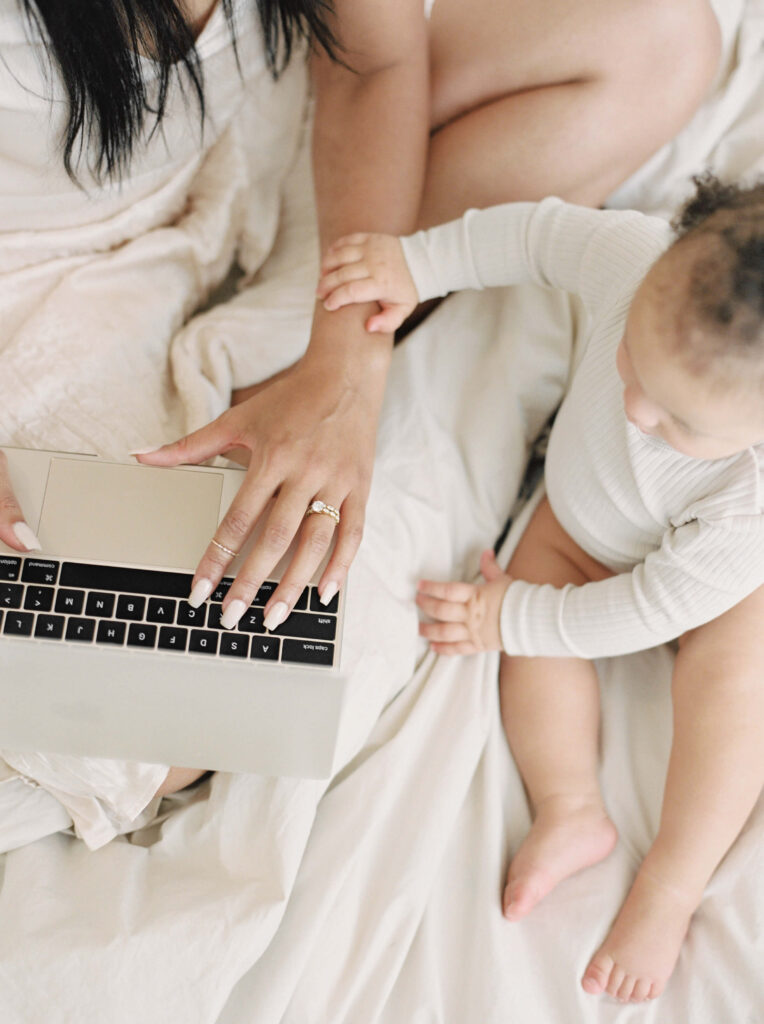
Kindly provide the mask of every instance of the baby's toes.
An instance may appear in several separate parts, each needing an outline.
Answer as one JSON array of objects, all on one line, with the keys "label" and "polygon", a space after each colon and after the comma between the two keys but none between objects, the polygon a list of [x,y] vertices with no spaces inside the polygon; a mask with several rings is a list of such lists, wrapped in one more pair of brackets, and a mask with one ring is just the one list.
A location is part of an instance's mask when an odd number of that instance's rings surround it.
[{"label": "baby's toes", "polygon": [[634,977],[632,975],[626,974],[616,992],[616,998],[623,1003],[629,1002],[632,996],[636,984],[638,980]]},{"label": "baby's toes", "polygon": [[640,978],[637,982],[630,997],[630,1001],[635,1003],[645,1001],[651,997],[651,990],[653,986],[652,980],[648,978]]},{"label": "baby's toes", "polygon": [[582,980],[582,986],[587,993],[597,995],[605,991],[609,984],[612,971],[615,965],[613,959],[605,954],[598,954],[592,960],[588,966]]}]

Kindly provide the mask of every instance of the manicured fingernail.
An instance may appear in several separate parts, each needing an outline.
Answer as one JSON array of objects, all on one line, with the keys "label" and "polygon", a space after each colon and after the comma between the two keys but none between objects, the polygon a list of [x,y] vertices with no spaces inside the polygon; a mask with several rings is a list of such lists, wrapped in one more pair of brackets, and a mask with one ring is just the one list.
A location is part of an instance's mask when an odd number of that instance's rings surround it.
[{"label": "manicured fingernail", "polygon": [[157,451],[160,446],[151,446],[130,451],[127,455],[134,456],[138,456],[150,453]]},{"label": "manicured fingernail", "polygon": [[319,599],[322,605],[328,605],[329,603],[337,593],[339,588],[336,582],[330,581],[325,587]]},{"label": "manicured fingernail", "polygon": [[245,603],[239,599],[235,599],[228,605],[223,614],[220,621],[222,626],[227,629],[231,629],[237,624],[247,607]]},{"label": "manicured fingernail", "polygon": [[275,629],[284,622],[288,615],[289,611],[287,604],[283,602],[277,602],[270,610],[264,620],[264,625],[266,629],[271,630]]},{"label": "manicured fingernail", "polygon": [[188,603],[194,608],[198,608],[211,595],[213,588],[213,583],[208,579],[202,578],[194,585],[188,598]]},{"label": "manicured fingernail", "polygon": [[12,529],[19,542],[28,550],[42,550],[41,543],[29,526],[23,520],[13,524]]}]

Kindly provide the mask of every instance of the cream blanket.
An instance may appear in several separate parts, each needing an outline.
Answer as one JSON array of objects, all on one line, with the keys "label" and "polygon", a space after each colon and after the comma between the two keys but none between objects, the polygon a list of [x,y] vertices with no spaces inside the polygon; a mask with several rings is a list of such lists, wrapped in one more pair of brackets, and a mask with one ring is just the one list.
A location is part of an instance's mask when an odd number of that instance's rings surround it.
[{"label": "cream blanket", "polygon": [[[0,862],[0,1019],[5,1024],[132,1024],[137,1020],[161,1024],[371,1024],[471,1024],[475,1022],[718,1022],[764,1020],[764,984],[761,979],[763,808],[759,808],[709,887],[669,989],[656,1004],[630,1009],[582,994],[577,981],[590,954],[605,933],[656,828],[670,735],[668,648],[602,663],[604,790],[622,841],[608,861],[566,882],[524,924],[511,926],[501,918],[499,900],[507,859],[528,826],[527,803],[503,739],[497,712],[496,657],[437,660],[418,643],[412,593],[419,575],[472,577],[480,549],[497,536],[519,489],[530,443],[563,393],[580,318],[577,305],[563,296],[527,287],[452,297],[396,352],[383,416],[366,535],[352,574],[345,649],[352,682],[341,744],[341,770],[329,784],[219,774],[191,795],[169,802],[165,822],[93,853],[61,834],[7,854]],[[167,234],[103,255],[107,278],[74,256],[52,288],[48,267],[16,266],[25,316],[3,287],[1,318],[17,317],[3,354],[2,440],[122,453],[133,444],[157,442],[206,421],[224,406],[231,385],[266,375],[292,359],[306,341],[316,254],[305,148],[291,167],[274,252],[254,287],[176,330],[219,276],[228,244],[212,211],[219,193],[239,202],[228,187],[235,141],[222,139],[191,188],[194,199]],[[733,70],[682,137],[634,185],[646,209],[659,209],[684,186],[685,173],[710,163],[730,176],[764,169],[763,6],[756,0],[734,41]],[[128,273],[130,300],[106,322],[95,299],[121,280]],[[173,302],[153,300],[168,252],[174,255],[161,292]],[[703,127],[715,118],[719,132],[706,139]]]}]

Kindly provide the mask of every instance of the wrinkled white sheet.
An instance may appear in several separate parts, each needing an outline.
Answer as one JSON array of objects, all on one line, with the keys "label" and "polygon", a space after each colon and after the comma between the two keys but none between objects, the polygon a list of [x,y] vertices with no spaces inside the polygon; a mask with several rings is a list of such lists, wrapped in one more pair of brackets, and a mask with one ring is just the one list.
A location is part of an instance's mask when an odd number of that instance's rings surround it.
[{"label": "wrinkled white sheet", "polygon": [[[670,650],[664,648],[603,663],[603,787],[622,840],[609,860],[563,884],[522,924],[510,925],[500,917],[500,894],[508,857],[528,828],[528,807],[497,719],[496,656],[437,660],[418,643],[412,593],[419,575],[472,576],[480,549],[497,537],[522,477],[528,446],[563,391],[580,314],[576,303],[536,288],[453,296],[395,353],[364,543],[352,573],[345,653],[352,683],[341,742],[341,769],[330,784],[220,774],[174,805],[164,823],[91,853],[80,842],[59,834],[8,854],[0,862],[0,1020],[5,1024],[124,1022],[203,1024],[465,1024],[514,1021],[725,1024],[764,1021],[762,851],[764,808],[759,807],[709,887],[668,990],[655,1004],[628,1008],[581,993],[577,978],[608,928],[656,828],[670,736]],[[293,354],[304,343],[315,250],[306,228],[311,216],[305,166],[296,167],[289,190],[281,237],[258,286],[192,322],[174,343],[173,372],[181,380],[189,427],[207,419],[231,383],[247,380],[252,350],[263,374],[275,334]],[[751,7],[737,51],[749,55],[739,67],[736,106],[709,147],[689,130],[681,169],[659,164],[659,177],[640,181],[646,205],[656,209],[687,173],[709,162],[732,175],[764,169],[761,0]],[[251,312],[256,312],[255,348],[246,348]]]}]

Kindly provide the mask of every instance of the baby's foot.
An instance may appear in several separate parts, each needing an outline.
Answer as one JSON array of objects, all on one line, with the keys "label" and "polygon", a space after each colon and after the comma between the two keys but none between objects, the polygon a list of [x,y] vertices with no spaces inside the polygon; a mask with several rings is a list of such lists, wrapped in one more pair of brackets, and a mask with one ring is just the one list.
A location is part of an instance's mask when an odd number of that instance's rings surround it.
[{"label": "baby's foot", "polygon": [[608,993],[623,1002],[638,1002],[658,996],[663,990],[673,970],[692,915],[699,901],[652,875],[643,865],[605,941],[590,962],[582,980],[582,987],[590,994]]},{"label": "baby's foot", "polygon": [[537,806],[535,820],[529,833],[510,865],[503,901],[505,918],[512,920],[522,918],[562,880],[582,869],[603,860],[612,850],[617,840],[617,833],[600,800],[563,797],[552,797]]}]

